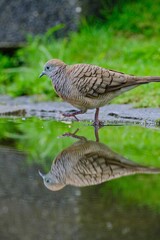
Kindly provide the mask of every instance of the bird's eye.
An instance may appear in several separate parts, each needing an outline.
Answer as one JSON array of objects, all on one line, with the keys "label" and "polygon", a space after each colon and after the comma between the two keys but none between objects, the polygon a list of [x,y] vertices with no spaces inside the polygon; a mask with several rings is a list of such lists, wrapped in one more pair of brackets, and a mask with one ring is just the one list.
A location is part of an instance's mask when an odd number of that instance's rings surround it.
[{"label": "bird's eye", "polygon": [[46,183],[50,183],[51,182],[49,178],[45,179]]},{"label": "bird's eye", "polygon": [[50,68],[51,67],[47,66],[46,69],[49,70]]}]

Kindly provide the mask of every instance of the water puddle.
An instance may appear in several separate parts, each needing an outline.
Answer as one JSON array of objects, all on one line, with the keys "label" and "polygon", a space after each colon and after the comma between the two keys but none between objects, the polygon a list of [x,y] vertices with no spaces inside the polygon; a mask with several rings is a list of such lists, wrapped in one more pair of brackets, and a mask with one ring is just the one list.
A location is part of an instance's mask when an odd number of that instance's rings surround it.
[{"label": "water puddle", "polygon": [[152,239],[156,240],[160,239],[160,231],[159,227],[160,217],[160,175],[158,173],[160,166],[160,132],[159,128],[155,129],[136,126],[105,126],[99,130],[99,142],[96,141],[93,127],[87,123],[67,123],[50,120],[45,120],[38,118],[12,118],[8,119],[0,119],[0,239],[44,239],[48,240],[53,239],[63,240],[74,239],[129,239],[127,240],[138,239],[145,240]]}]

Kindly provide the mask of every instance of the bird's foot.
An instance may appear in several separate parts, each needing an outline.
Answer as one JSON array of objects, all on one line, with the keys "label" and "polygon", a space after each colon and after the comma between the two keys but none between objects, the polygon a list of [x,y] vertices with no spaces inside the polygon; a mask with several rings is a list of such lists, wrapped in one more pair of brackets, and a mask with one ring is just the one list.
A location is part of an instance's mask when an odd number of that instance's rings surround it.
[{"label": "bird's foot", "polygon": [[62,137],[73,137],[76,138],[74,137],[78,135],[76,135],[79,130],[79,128],[77,128],[75,132],[72,133],[68,132],[67,132],[63,134],[62,133]]},{"label": "bird's foot", "polygon": [[98,120],[96,121],[91,125],[94,127],[96,141],[99,142],[99,129],[104,126],[104,122]]},{"label": "bird's foot", "polygon": [[79,130],[78,127],[75,132],[72,133],[68,132],[65,133],[60,136],[59,137],[59,138],[64,137],[70,137],[75,138],[81,140],[86,140],[86,138],[85,137],[76,135]]},{"label": "bird's foot", "polygon": [[70,110],[72,111],[65,113],[61,112],[61,114],[65,117],[74,117],[78,122],[79,120],[76,116],[76,115],[81,114],[83,114],[83,112],[81,111]]},{"label": "bird's foot", "polygon": [[94,121],[92,125],[93,126],[96,128],[100,129],[100,128],[104,126],[104,122],[99,120],[95,121]]},{"label": "bird's foot", "polygon": [[98,129],[104,126],[104,123],[103,122],[99,120],[98,115],[99,117],[99,108],[96,108],[95,116],[94,123],[92,125],[96,128]]}]

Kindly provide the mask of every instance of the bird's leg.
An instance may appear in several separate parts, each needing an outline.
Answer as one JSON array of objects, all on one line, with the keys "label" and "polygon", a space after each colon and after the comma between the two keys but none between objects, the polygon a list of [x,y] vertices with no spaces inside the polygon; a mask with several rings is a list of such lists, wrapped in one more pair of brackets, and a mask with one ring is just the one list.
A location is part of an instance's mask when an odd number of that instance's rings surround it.
[{"label": "bird's leg", "polygon": [[72,133],[68,132],[63,134],[62,136],[59,136],[59,138],[62,137],[70,137],[75,138],[81,140],[85,140],[86,142],[86,138],[85,137],[76,135],[79,130],[78,127],[74,133]]},{"label": "bird's leg", "polygon": [[99,130],[98,132],[99,128],[100,127],[96,126],[94,127],[95,133],[96,142],[99,142]]},{"label": "bird's leg", "polygon": [[99,142],[99,132],[98,134],[99,129],[103,126],[103,122],[102,122],[98,119],[99,115],[99,108],[96,108],[95,117],[93,125],[94,126],[95,134],[96,141]]},{"label": "bird's leg", "polygon": [[61,114],[65,117],[74,117],[78,122],[79,120],[76,116],[76,115],[81,114],[83,114],[85,112],[81,110],[79,111],[75,111],[71,113],[63,113]]},{"label": "bird's leg", "polygon": [[99,128],[103,126],[103,122],[102,122],[98,119],[99,115],[99,108],[96,108],[95,116],[93,125],[94,127],[98,127]]},{"label": "bird's leg", "polygon": [[96,108],[95,117],[94,122],[94,126],[99,126],[100,121],[99,120],[98,118],[99,114],[99,108]]},{"label": "bird's leg", "polygon": [[79,129],[78,127],[75,131],[75,132],[72,133],[68,132],[63,134],[62,137],[66,137],[64,136],[76,138],[79,136],[76,135],[79,130]]}]

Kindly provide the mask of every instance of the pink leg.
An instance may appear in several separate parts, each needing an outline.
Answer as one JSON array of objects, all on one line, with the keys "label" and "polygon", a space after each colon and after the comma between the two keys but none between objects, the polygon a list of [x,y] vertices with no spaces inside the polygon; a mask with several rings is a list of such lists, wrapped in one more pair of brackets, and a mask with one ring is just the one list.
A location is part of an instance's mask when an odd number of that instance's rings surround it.
[{"label": "pink leg", "polygon": [[104,123],[100,121],[99,118],[99,108],[96,108],[95,116],[93,126],[98,126],[96,127],[100,128],[104,126],[103,124]]},{"label": "pink leg", "polygon": [[96,108],[95,117],[94,125],[97,126],[99,126],[99,122],[100,123],[98,118],[99,114],[99,108]]},{"label": "pink leg", "polygon": [[98,126],[94,126],[94,127],[95,134],[96,142],[99,142],[99,131],[97,130],[99,130]]},{"label": "pink leg", "polygon": [[68,133],[70,132],[65,133],[61,136],[59,137],[71,137],[81,140],[86,140],[86,138],[85,137],[76,135],[79,130],[78,128],[74,133]]},{"label": "pink leg", "polygon": [[80,111],[76,111],[72,113],[63,113],[61,114],[65,117],[74,117],[78,122],[79,120],[76,116],[76,115],[81,114],[83,114],[85,112],[81,110]]},{"label": "pink leg", "polygon": [[99,126],[99,118],[98,120],[99,112],[99,108],[96,108],[95,116],[93,125],[94,127],[96,141],[99,142],[99,132],[98,134]]},{"label": "pink leg", "polygon": [[101,127],[103,127],[103,121],[102,123],[99,119],[99,108],[96,108],[95,117],[93,125],[94,127],[95,133],[96,141],[99,142],[99,133],[98,132]]}]

